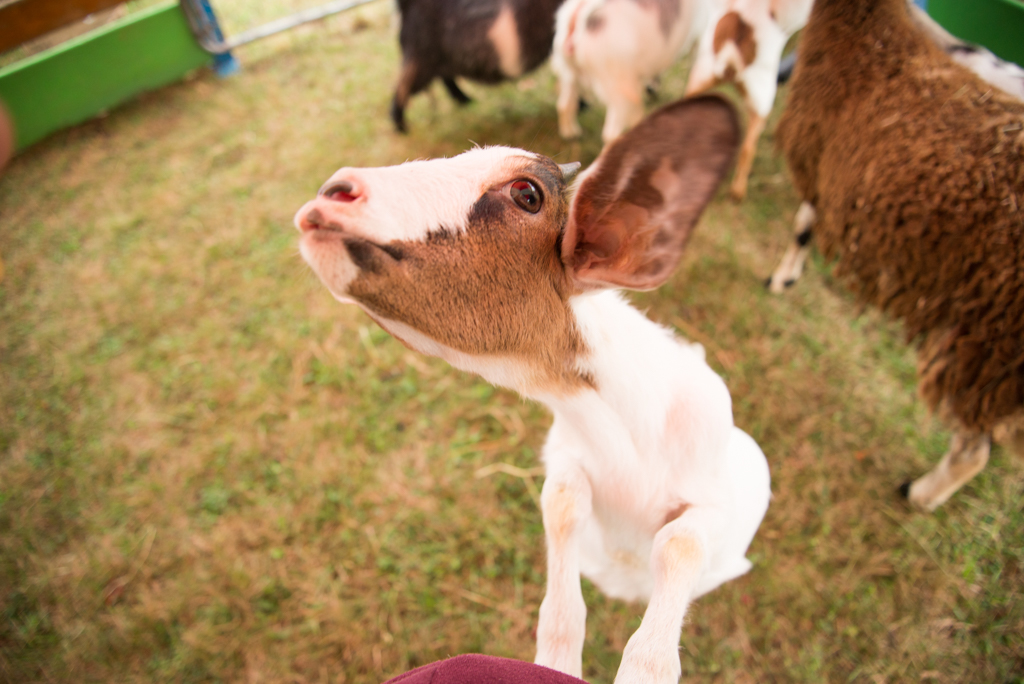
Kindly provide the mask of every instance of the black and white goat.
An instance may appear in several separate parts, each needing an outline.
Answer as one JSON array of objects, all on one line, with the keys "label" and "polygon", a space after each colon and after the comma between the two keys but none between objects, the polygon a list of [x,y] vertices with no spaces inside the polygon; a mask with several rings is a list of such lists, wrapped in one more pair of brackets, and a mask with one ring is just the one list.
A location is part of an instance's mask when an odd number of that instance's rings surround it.
[{"label": "black and white goat", "polygon": [[401,22],[399,40],[402,52],[401,71],[391,107],[391,117],[398,131],[406,132],[404,111],[411,96],[423,90],[439,77],[454,100],[462,105],[471,100],[458,86],[454,78],[464,77],[485,83],[494,83],[516,78],[537,68],[550,55],[554,33],[554,15],[562,0],[398,0]]}]

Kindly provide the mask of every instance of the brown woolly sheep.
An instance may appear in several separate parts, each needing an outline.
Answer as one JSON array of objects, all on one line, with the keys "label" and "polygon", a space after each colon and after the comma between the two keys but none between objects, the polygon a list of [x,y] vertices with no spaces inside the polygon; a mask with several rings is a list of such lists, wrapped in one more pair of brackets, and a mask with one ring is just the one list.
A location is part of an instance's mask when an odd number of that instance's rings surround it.
[{"label": "brown woolly sheep", "polygon": [[986,465],[993,432],[1012,450],[1024,455],[1024,154],[1024,103],[993,87],[953,61],[911,23],[905,0],[817,0],[803,35],[788,102],[776,134],[804,203],[798,215],[798,242],[806,244],[813,232],[826,256],[838,258],[837,271],[861,301],[878,306],[904,322],[908,339],[917,341],[919,352],[919,392],[931,408],[950,420],[955,430],[950,450],[932,471],[900,488],[915,506],[933,511]]}]

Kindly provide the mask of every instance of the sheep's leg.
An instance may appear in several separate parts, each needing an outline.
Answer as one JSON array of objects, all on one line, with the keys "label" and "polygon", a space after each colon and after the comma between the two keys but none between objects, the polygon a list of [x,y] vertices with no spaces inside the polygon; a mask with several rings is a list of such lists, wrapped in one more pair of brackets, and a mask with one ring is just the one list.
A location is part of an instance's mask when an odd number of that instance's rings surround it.
[{"label": "sheep's leg", "polygon": [[453,78],[445,77],[442,80],[443,84],[454,101],[460,105],[465,105],[471,103],[472,99],[461,90]]},{"label": "sheep's leg", "polygon": [[747,131],[739,154],[738,161],[733,180],[730,189],[730,194],[735,200],[740,201],[744,199],[747,191],[749,177],[756,152],[757,143],[766,125],[766,118],[758,114],[751,108],[749,111]]},{"label": "sheep's leg", "polygon": [[950,449],[936,467],[923,476],[912,482],[905,483],[899,490],[915,507],[932,512],[984,468],[989,458],[991,443],[990,435],[958,432],[953,435]]},{"label": "sheep's leg", "polygon": [[690,508],[679,517],[663,526],[655,536],[651,557],[651,567],[654,577],[654,586],[651,598],[640,626],[627,642],[614,684],[677,684],[681,671],[679,656],[679,642],[683,620],[689,603],[709,562],[707,541],[718,512],[711,509]]},{"label": "sheep's leg", "polygon": [[778,294],[798,280],[802,273],[803,267],[810,249],[809,245],[812,235],[812,228],[817,216],[816,211],[810,203],[803,201],[796,214],[794,239],[780,263],[765,284],[771,292]]},{"label": "sheep's leg", "polygon": [[578,677],[582,677],[582,651],[585,635],[586,609],[580,583],[580,562],[579,533],[584,522],[591,515],[591,488],[585,476],[579,469],[558,473],[549,473],[542,490],[541,505],[547,548],[547,583],[546,594],[540,606],[537,633],[537,651],[535,663]]},{"label": "sheep's leg", "polygon": [[425,74],[414,61],[404,58],[392,103],[390,114],[397,131],[401,133],[407,132],[404,115],[404,111],[411,96],[423,90],[433,78],[433,74]]}]

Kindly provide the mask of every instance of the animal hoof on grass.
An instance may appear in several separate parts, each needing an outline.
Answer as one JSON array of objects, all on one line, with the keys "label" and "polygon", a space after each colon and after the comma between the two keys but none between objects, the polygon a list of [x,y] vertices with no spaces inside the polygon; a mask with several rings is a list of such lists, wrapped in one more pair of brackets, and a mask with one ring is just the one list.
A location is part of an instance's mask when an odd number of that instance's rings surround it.
[{"label": "animal hoof on grass", "polygon": [[909,500],[909,495],[912,481],[907,481],[899,486],[897,490],[901,496],[905,499]]},{"label": "animal hoof on grass", "polygon": [[795,285],[797,281],[796,277],[782,280],[779,286],[774,274],[765,279],[764,284],[765,288],[774,294],[779,294]]},{"label": "animal hoof on grass", "polygon": [[391,106],[390,115],[395,127],[396,132],[403,134],[407,133],[407,130],[404,118],[404,111],[403,107],[399,105],[397,101],[393,101]]}]

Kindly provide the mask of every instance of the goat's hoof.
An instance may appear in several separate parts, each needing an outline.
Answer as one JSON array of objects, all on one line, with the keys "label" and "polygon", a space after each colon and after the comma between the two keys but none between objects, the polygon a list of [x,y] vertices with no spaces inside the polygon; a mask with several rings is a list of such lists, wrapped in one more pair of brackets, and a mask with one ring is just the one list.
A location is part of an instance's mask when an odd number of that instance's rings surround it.
[{"label": "goat's hoof", "polygon": [[901,496],[905,499],[909,500],[910,489],[913,481],[906,481],[897,488],[897,490]]}]

